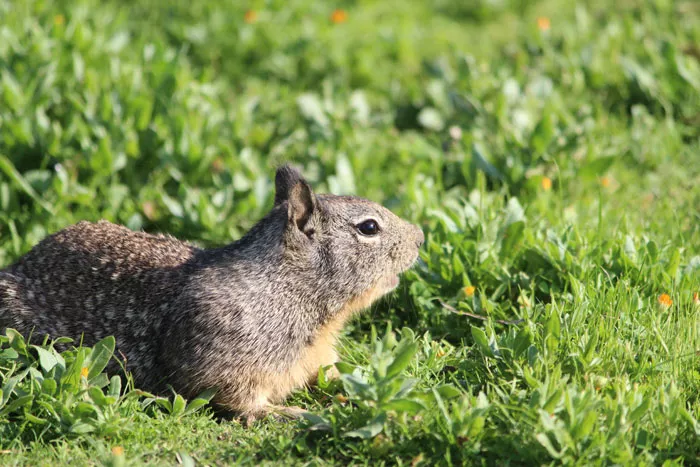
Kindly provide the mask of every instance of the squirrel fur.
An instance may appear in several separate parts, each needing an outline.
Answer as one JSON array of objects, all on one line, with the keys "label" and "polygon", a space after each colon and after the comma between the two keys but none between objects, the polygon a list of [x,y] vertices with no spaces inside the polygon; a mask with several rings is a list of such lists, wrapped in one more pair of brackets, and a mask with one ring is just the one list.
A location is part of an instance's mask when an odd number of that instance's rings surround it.
[{"label": "squirrel fur", "polygon": [[136,232],[106,221],[77,223],[45,238],[16,263],[0,271],[0,331],[11,326],[25,335],[75,338],[90,346],[106,336],[115,335],[118,351],[124,358],[138,388],[162,392],[168,385],[190,398],[211,387],[217,390],[214,401],[220,407],[254,418],[269,412],[293,390],[313,381],[319,368],[337,361],[334,345],[343,325],[354,315],[396,287],[399,274],[414,265],[424,239],[422,231],[376,203],[357,197],[316,194],[296,169],[284,165],[277,170],[274,208],[239,240],[221,248],[202,249],[168,236]]}]

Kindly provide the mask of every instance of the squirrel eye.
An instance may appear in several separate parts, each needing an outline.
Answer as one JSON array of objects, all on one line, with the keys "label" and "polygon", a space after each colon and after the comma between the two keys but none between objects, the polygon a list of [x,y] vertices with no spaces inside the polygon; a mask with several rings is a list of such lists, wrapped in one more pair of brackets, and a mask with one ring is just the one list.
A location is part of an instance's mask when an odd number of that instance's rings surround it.
[{"label": "squirrel eye", "polygon": [[370,219],[362,222],[356,226],[356,227],[360,233],[367,236],[371,236],[375,235],[379,233],[379,227],[378,223],[374,220]]}]

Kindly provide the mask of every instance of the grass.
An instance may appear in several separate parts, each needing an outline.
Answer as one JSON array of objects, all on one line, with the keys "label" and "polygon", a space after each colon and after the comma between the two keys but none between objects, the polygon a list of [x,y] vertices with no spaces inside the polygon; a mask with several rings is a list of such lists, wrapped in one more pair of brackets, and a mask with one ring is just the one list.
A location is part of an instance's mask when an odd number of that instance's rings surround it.
[{"label": "grass", "polygon": [[[57,353],[49,343],[32,347],[12,332],[0,340],[0,465],[111,464],[435,464],[550,464],[699,465],[700,445],[700,101],[700,9],[694,1],[644,0],[569,3],[549,1],[317,2],[306,0],[252,2],[245,6],[217,0],[207,2],[23,1],[0,0],[0,265],[8,265],[47,234],[80,220],[105,218],[141,230],[167,232],[203,245],[219,245],[239,237],[271,207],[273,166],[287,159],[301,165],[316,190],[358,194],[382,203],[423,227],[427,237],[419,266],[404,275],[400,289],[348,326],[341,345],[343,379],[296,392],[288,402],[308,408],[310,416],[300,423],[259,422],[248,430],[235,421],[216,417],[202,400],[158,399],[101,373],[113,342]],[[346,22],[330,21],[335,7],[347,11]]]}]

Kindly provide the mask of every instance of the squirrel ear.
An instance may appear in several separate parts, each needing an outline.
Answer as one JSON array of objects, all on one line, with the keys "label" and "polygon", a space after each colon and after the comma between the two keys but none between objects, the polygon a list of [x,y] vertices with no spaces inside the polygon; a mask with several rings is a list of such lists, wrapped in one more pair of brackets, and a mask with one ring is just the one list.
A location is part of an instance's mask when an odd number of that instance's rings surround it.
[{"label": "squirrel ear", "polygon": [[289,199],[289,196],[292,189],[299,181],[304,181],[302,176],[298,170],[289,165],[286,164],[278,168],[275,179],[275,196],[274,205],[276,206]]},{"label": "squirrel ear", "polygon": [[305,226],[314,212],[315,206],[315,196],[307,182],[302,179],[297,182],[290,190],[288,201],[288,219],[295,224],[299,230],[303,231]]},{"label": "squirrel ear", "polygon": [[303,178],[298,170],[288,165],[283,165],[277,171],[275,179],[276,190],[275,197],[275,207],[287,200],[288,204],[288,218],[302,231],[314,211],[315,207],[315,196],[310,186]]}]

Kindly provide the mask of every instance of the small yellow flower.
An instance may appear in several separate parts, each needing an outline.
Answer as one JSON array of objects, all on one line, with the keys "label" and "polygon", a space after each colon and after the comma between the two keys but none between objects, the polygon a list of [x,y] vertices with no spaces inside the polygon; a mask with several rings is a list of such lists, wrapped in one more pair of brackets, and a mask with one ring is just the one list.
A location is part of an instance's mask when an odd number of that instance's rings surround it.
[{"label": "small yellow flower", "polygon": [[112,447],[111,451],[114,456],[122,456],[124,453],[124,448],[121,446],[116,446]]},{"label": "small yellow flower", "polygon": [[529,308],[531,307],[531,303],[529,299],[526,295],[520,295],[517,300],[521,308]]},{"label": "small yellow flower", "polygon": [[544,191],[548,191],[551,190],[552,186],[552,180],[548,177],[543,177],[541,181],[541,186]]},{"label": "small yellow flower", "polygon": [[551,22],[549,18],[547,17],[538,17],[536,21],[538,29],[543,32],[549,30],[551,26]]},{"label": "small yellow flower", "polygon": [[81,378],[87,378],[89,373],[89,371],[87,367],[82,367],[81,370]]},{"label": "small yellow flower", "polygon": [[249,24],[255,23],[257,20],[258,16],[256,11],[252,10],[248,10],[244,15],[244,21]]},{"label": "small yellow flower", "polygon": [[475,294],[476,288],[475,286],[468,286],[463,289],[465,294],[467,297],[471,297]]},{"label": "small yellow flower", "polygon": [[330,19],[333,23],[338,24],[344,23],[347,19],[348,15],[346,11],[341,9],[337,9],[332,12]]},{"label": "small yellow flower", "polygon": [[59,14],[54,17],[54,24],[58,26],[62,25],[65,23],[65,19],[64,15],[60,14]]},{"label": "small yellow flower", "polygon": [[439,358],[441,358],[445,356],[445,352],[441,350],[439,350],[436,352],[436,356]]},{"label": "small yellow flower", "polygon": [[668,294],[664,293],[658,297],[658,303],[664,308],[669,308],[672,304],[673,302],[671,298]]},{"label": "small yellow flower", "polygon": [[610,186],[611,182],[611,181],[610,177],[606,176],[604,176],[600,179],[600,183],[602,187],[607,188]]},{"label": "small yellow flower", "polygon": [[340,403],[344,403],[348,402],[348,398],[341,394],[338,394],[334,397],[335,401],[336,401]]}]

